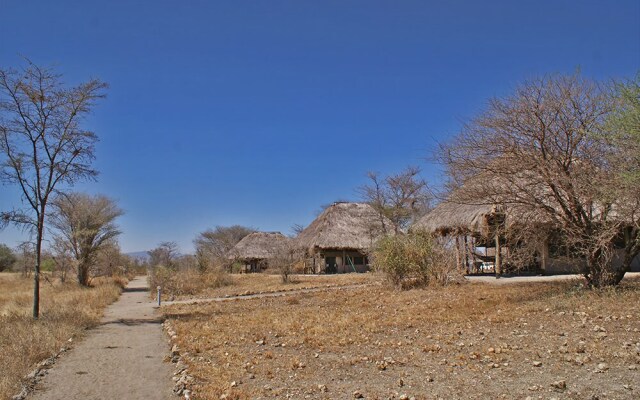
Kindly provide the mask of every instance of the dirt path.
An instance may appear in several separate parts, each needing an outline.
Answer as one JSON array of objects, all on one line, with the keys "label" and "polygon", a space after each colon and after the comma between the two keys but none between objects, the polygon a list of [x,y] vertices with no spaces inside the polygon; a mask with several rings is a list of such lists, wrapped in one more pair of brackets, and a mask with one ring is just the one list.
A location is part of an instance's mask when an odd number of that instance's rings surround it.
[{"label": "dirt path", "polygon": [[168,352],[168,345],[163,336],[160,317],[148,297],[146,278],[141,276],[131,281],[118,301],[107,308],[101,326],[91,331],[78,345],[61,357],[49,372],[37,386],[35,392],[27,399],[63,399],[67,400],[118,399],[167,399],[171,397],[172,369],[168,363],[163,362],[163,358]]}]

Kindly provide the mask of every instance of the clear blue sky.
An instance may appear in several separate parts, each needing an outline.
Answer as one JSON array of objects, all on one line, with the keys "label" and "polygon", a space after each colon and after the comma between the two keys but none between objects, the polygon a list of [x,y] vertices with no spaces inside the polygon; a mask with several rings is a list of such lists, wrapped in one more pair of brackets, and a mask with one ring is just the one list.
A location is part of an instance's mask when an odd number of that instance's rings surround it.
[{"label": "clear blue sky", "polygon": [[[101,172],[98,182],[81,184],[76,189],[113,196],[127,213],[121,220],[123,251],[147,250],[166,240],[176,241],[185,253],[192,250],[191,242],[197,233],[215,225],[243,224],[264,230],[288,232],[293,224],[309,224],[321,205],[339,199],[355,199],[369,169],[385,174],[398,171],[410,164],[422,166],[426,179],[436,183],[441,179],[438,167],[425,162],[436,144],[457,132],[461,120],[477,113],[489,97],[506,93],[524,78],[547,73],[570,73],[579,68],[585,75],[598,79],[630,77],[640,68],[640,1],[578,1],[297,1],[50,1],[0,0],[0,66],[20,66],[22,54],[39,64],[56,65],[69,84],[97,76],[110,84],[108,98],[100,103],[86,124],[101,136],[95,166]],[[19,199],[16,189],[0,186],[0,208],[8,208]],[[13,246],[25,237],[16,229],[0,231],[0,241]]]}]

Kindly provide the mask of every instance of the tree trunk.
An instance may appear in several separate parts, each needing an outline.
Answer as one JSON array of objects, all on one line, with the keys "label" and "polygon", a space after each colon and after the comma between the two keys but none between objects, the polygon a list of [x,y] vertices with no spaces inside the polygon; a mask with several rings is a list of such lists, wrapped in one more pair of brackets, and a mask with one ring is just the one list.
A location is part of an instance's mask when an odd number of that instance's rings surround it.
[{"label": "tree trunk", "polygon": [[77,273],[78,283],[82,286],[86,287],[89,286],[89,276],[88,272],[89,268],[89,264],[87,260],[81,260],[78,265],[78,269]]},{"label": "tree trunk", "polygon": [[626,273],[629,269],[634,257],[629,252],[625,251],[625,255],[621,266],[617,268],[614,267],[610,259],[602,261],[601,257],[602,251],[598,251],[587,259],[587,272],[585,275],[588,287],[597,288],[609,287],[618,285]]},{"label": "tree trunk", "polygon": [[38,223],[36,241],[36,248],[34,272],[34,280],[33,303],[33,318],[38,320],[39,316],[39,311],[40,293],[39,288],[40,276],[41,254],[42,243],[44,230],[44,214],[40,215],[42,216],[38,216]]}]

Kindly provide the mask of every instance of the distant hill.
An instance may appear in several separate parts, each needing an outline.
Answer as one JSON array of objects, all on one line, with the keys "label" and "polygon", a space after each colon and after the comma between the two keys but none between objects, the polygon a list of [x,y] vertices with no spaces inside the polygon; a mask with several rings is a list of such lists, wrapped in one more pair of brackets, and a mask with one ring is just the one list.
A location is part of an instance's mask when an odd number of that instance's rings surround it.
[{"label": "distant hill", "polygon": [[149,261],[150,257],[147,251],[140,251],[136,252],[131,252],[124,254],[134,259],[141,260],[139,261],[145,262]]}]

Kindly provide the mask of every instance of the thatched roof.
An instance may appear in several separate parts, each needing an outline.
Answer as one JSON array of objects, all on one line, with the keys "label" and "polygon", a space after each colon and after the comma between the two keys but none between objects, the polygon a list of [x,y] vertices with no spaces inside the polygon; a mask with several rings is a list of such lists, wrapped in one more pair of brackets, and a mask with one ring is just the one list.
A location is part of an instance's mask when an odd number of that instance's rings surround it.
[{"label": "thatched roof", "polygon": [[485,233],[488,229],[487,217],[492,215],[495,211],[495,206],[487,205],[479,205],[459,204],[448,201],[443,201],[432,210],[420,219],[412,226],[411,230],[422,230],[442,234],[447,234],[452,232],[463,233]]},{"label": "thatched roof", "polygon": [[286,248],[288,243],[291,239],[278,232],[255,232],[246,236],[231,249],[229,253],[229,258],[236,259],[266,259],[273,258],[277,253]]},{"label": "thatched roof", "polygon": [[371,205],[364,203],[338,202],[325,209],[311,224],[300,233],[296,239],[297,247],[312,251],[325,249],[352,250],[365,250],[371,248],[375,241],[384,235],[385,230],[392,230],[391,220],[384,218],[384,228],[379,214]]}]

